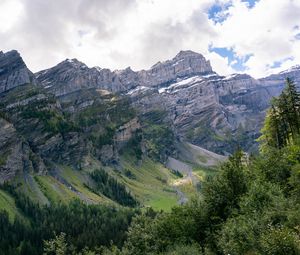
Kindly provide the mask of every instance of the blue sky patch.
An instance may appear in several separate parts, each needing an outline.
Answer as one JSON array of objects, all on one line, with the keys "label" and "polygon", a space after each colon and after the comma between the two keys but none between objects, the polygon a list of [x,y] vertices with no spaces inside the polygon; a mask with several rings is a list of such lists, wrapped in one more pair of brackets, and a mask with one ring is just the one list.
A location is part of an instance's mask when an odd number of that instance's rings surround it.
[{"label": "blue sky patch", "polygon": [[270,66],[269,64],[269,68],[273,68],[272,69],[276,68],[280,68],[284,62],[288,61],[289,60],[294,60],[294,57],[289,57],[282,60],[276,61],[274,61]]},{"label": "blue sky patch", "polygon": [[222,5],[217,3],[217,4],[212,5],[210,9],[208,11],[208,18],[212,20],[216,23],[221,23],[226,20],[229,15],[226,11],[232,5],[231,3],[225,4]]},{"label": "blue sky patch", "polygon": [[[230,1],[228,1],[228,2],[224,4],[224,3],[222,4],[218,2],[211,6],[211,7],[208,11],[208,18],[212,20],[216,23],[221,23],[227,19],[229,15],[226,11],[232,6],[232,2]],[[255,5],[259,0],[241,0],[241,2],[246,2],[249,8],[253,8]]]},{"label": "blue sky patch", "polygon": [[235,71],[240,72],[247,70],[247,68],[245,65],[245,64],[249,59],[252,55],[253,54],[248,54],[242,57],[238,57],[232,48],[218,47],[214,47],[210,46],[209,49],[210,52],[214,52],[221,56],[225,58],[226,56],[228,59],[228,65],[230,65]]},{"label": "blue sky patch", "polygon": [[242,2],[247,2],[248,3],[248,7],[251,8],[253,8],[255,5],[259,0],[242,0]]}]

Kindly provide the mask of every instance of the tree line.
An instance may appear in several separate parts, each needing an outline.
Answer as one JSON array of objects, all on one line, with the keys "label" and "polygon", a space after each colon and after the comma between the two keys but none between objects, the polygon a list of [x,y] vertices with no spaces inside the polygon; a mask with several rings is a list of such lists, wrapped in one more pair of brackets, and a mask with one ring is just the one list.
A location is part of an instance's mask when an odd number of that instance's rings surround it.
[{"label": "tree line", "polygon": [[[132,218],[138,211],[130,209],[99,205],[88,205],[78,200],[74,200],[67,204],[58,203],[47,206],[41,206],[33,202],[27,197],[15,191],[13,187],[4,187],[4,189],[14,196],[16,204],[20,212],[21,216],[17,216],[13,221],[9,220],[7,211],[0,211],[0,253],[8,255],[32,255],[43,254],[44,246],[44,240],[48,240],[53,238],[60,233],[65,233],[66,239],[70,247],[68,254],[75,254],[84,249],[93,249],[96,247],[115,245],[121,247],[126,238],[128,226],[130,225]],[[51,254],[57,254],[54,250]]]}]

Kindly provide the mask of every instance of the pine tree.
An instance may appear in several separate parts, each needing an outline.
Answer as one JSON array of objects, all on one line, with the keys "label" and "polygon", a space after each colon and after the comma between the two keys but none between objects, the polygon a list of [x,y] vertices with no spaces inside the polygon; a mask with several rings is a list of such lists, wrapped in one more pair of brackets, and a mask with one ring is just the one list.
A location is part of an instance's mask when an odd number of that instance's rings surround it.
[{"label": "pine tree", "polygon": [[300,133],[300,95],[297,91],[295,84],[291,79],[287,78],[286,81],[286,86],[285,88],[278,98],[273,98],[271,102],[271,106],[267,112],[267,113],[263,128],[261,129],[262,136],[257,140],[261,142],[261,151],[267,150],[268,147],[271,147],[279,149],[287,145],[295,143],[296,140]]},{"label": "pine tree", "polygon": [[297,91],[295,84],[291,79],[287,78],[286,81],[286,87],[283,93],[284,94],[286,95],[286,105],[289,123],[291,130],[293,138],[295,138],[299,133],[299,127],[300,129],[299,120],[300,113],[299,115],[300,105],[300,96],[298,92]]}]

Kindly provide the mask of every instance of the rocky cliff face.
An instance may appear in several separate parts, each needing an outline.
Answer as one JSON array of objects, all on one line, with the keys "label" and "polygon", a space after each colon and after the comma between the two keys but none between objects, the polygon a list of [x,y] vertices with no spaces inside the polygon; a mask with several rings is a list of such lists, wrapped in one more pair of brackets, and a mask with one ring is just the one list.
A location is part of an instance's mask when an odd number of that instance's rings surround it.
[{"label": "rocky cliff face", "polygon": [[140,71],[139,76],[140,84],[147,86],[160,86],[175,80],[178,78],[190,76],[195,75],[203,75],[212,74],[213,72],[209,61],[208,61],[200,54],[190,51],[180,51],[172,60],[168,60],[164,62],[159,62],[146,71]]},{"label": "rocky cliff face", "polygon": [[15,176],[23,167],[23,153],[22,149],[23,145],[21,140],[12,124],[6,120],[0,117],[0,150],[1,154],[0,159],[0,182],[8,180]]},{"label": "rocky cliff face", "polygon": [[285,80],[287,78],[289,78],[293,80],[296,84],[299,89],[300,89],[300,66],[299,65],[295,66],[294,66],[287,70],[281,72],[277,74],[273,74],[265,78],[260,79],[260,82],[265,86],[275,95],[279,95],[284,86]]},{"label": "rocky cliff face", "polygon": [[300,81],[300,67],[295,67],[281,73],[257,80],[246,74],[236,74],[226,77],[220,76],[213,71],[210,63],[200,54],[190,51],[181,51],[173,59],[157,63],[148,70],[134,72],[130,68],[113,72],[108,69],[90,68],[76,60],[67,60],[50,69],[42,71],[36,74],[37,78],[45,88],[59,96],[68,94],[83,88],[98,88],[113,92],[117,92],[130,97],[134,106],[142,115],[156,110],[168,112],[166,122],[172,123],[172,128],[179,139],[185,139],[213,151],[225,154],[231,153],[234,148],[241,145],[246,150],[254,150],[256,145],[254,141],[259,135],[265,112],[272,96],[276,96],[281,92],[286,77],[290,77],[296,81]]},{"label": "rocky cliff face", "polygon": [[108,69],[102,69],[98,67],[89,68],[86,65],[75,59],[68,59],[49,69],[36,73],[36,77],[38,80],[48,91],[53,93],[57,96],[61,96],[85,88],[98,88],[107,90],[111,92],[125,92],[138,86],[156,87],[175,80],[180,77],[184,77],[199,74],[203,75],[213,73],[210,63],[200,54],[190,51],[181,51],[171,60],[156,64],[148,70],[144,70],[137,72],[132,71],[129,67],[124,70],[117,70],[112,72]]},{"label": "rocky cliff face", "polygon": [[[59,81],[63,88],[57,97],[46,88],[38,83],[32,83],[36,78],[27,79],[31,74],[28,70],[28,76],[23,79],[16,79],[14,85],[0,93],[0,183],[10,179],[17,175],[26,175],[30,173],[45,173],[56,168],[57,164],[69,165],[79,170],[87,157],[93,157],[105,164],[116,161],[119,152],[120,144],[126,144],[138,125],[138,121],[126,98],[120,98],[104,89],[90,88],[91,84],[85,87],[85,80],[81,80],[81,75],[85,73],[86,66],[75,60],[70,63],[62,63],[54,72],[62,79]],[[27,69],[23,61],[15,51],[13,57],[2,64],[2,70],[8,70],[7,77],[18,77]],[[64,89],[68,88],[68,84],[76,84],[64,95]],[[93,80],[93,76],[86,75],[85,78]]]},{"label": "rocky cliff face", "polygon": [[279,95],[283,88],[286,77],[292,77],[297,83],[300,71],[293,68],[292,72],[288,71],[262,79],[257,80],[246,74],[236,74],[226,77],[220,76],[212,72],[208,74],[187,75],[159,86],[154,87],[140,86],[128,92],[137,108],[144,114],[155,109],[164,109],[168,114],[168,118],[173,124],[173,128],[178,137],[213,151],[223,154],[231,153],[239,146],[248,151],[257,150],[257,145],[254,140],[259,137],[259,132],[262,126],[266,110],[272,97]]},{"label": "rocky cliff face", "polygon": [[[119,77],[108,69],[92,68],[88,68],[87,66],[76,59],[67,59],[56,66],[47,70],[41,71],[36,74],[37,79],[44,87],[48,91],[55,94],[57,96],[61,96],[77,91],[81,89],[94,88],[99,88],[108,90],[112,92],[117,92],[124,91],[133,85],[126,83],[126,79],[124,78],[124,85],[120,82]],[[120,77],[124,77],[125,75],[120,75]]]},{"label": "rocky cliff face", "polygon": [[149,69],[136,72],[128,68],[124,70],[112,71],[96,67],[90,68],[76,59],[66,60],[52,68],[38,72],[34,76],[27,68],[19,54],[15,50],[7,53],[0,53],[0,124],[1,128],[0,149],[0,180],[11,179],[20,169],[42,173],[56,164],[69,164],[78,169],[86,157],[95,157],[104,164],[115,163],[119,156],[119,150],[134,137],[136,131],[141,129],[142,139],[149,139],[148,143],[159,157],[158,152],[172,153],[172,150],[160,146],[159,141],[172,148],[170,139],[184,140],[222,154],[232,153],[238,145],[249,151],[256,149],[255,140],[258,136],[271,97],[279,95],[284,85],[284,78],[289,77],[300,83],[300,67],[295,67],[281,73],[257,80],[246,74],[236,74],[225,77],[214,73],[209,62],[200,54],[189,51],[181,51],[172,59],[155,65]]},{"label": "rocky cliff face", "polygon": [[3,92],[7,91],[18,86],[31,83],[36,83],[34,75],[32,74],[26,66],[20,55],[17,51],[13,50],[5,53],[4,54],[1,50],[0,55],[0,93]]}]

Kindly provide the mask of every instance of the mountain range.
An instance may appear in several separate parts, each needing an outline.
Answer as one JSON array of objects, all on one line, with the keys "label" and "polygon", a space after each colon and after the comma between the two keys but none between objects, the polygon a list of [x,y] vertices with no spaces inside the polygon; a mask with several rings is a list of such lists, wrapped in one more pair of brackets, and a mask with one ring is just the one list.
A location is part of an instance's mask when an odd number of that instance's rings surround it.
[{"label": "mountain range", "polygon": [[[95,67],[91,68],[76,59],[67,59],[51,68],[34,73],[29,70],[18,52],[14,50],[4,53],[0,51],[0,182],[12,181],[23,184],[22,188],[44,203],[49,203],[55,197],[71,193],[88,202],[94,202],[112,199],[102,194],[92,194],[92,189],[96,185],[90,177],[90,169],[103,168],[127,187],[141,203],[147,201],[151,187],[140,190],[147,184],[140,173],[146,175],[148,169],[162,169],[156,175],[151,177],[161,190],[161,199],[181,194],[175,187],[175,194],[166,192],[165,185],[174,188],[174,184],[167,181],[169,177],[174,179],[177,172],[189,172],[190,167],[211,167],[221,161],[239,147],[248,152],[255,152],[257,148],[256,140],[259,136],[267,108],[272,97],[279,95],[282,90],[287,76],[299,84],[300,78],[300,65],[283,72],[259,79],[255,79],[247,74],[218,75],[212,68],[210,63],[203,55],[190,51],[180,51],[173,59],[157,63],[148,70],[134,71],[129,67],[123,70],[112,71],[105,68]],[[173,169],[172,178],[166,171],[165,166]]]}]

